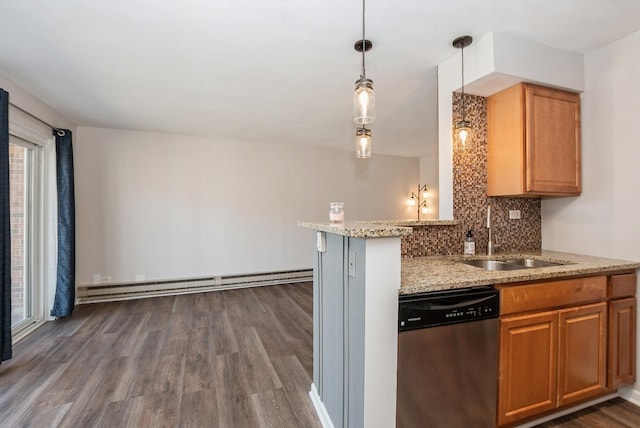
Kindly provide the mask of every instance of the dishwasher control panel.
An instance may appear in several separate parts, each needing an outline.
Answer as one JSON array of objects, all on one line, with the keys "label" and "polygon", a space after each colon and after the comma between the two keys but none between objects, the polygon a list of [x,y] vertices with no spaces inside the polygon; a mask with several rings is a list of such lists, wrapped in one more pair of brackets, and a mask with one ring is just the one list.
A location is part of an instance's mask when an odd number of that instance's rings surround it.
[{"label": "dishwasher control panel", "polygon": [[413,295],[401,296],[399,300],[399,318],[398,325],[399,331],[433,327],[442,325],[494,318],[499,317],[499,291],[489,286],[485,287],[475,287],[456,290],[450,290],[417,294]]}]

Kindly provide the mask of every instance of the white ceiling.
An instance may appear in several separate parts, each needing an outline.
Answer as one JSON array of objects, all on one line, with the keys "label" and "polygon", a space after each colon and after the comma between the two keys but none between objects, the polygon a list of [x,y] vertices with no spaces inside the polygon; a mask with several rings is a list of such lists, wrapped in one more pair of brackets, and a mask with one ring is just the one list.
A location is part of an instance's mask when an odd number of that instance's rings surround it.
[{"label": "white ceiling", "polygon": [[[362,3],[358,0],[91,0],[2,0],[0,15],[0,72],[81,126],[107,127],[194,135],[231,140],[290,143],[353,150],[355,129],[351,116],[351,98],[355,80],[360,76],[361,57],[352,46],[360,38]],[[366,0],[366,36],[374,42],[374,49],[367,54],[367,76],[374,80],[379,115],[372,128],[375,153],[418,156],[434,152],[437,137],[436,66],[457,52],[450,44],[455,37],[466,34],[476,37],[494,31],[578,53],[589,52],[640,29],[640,0]]]}]

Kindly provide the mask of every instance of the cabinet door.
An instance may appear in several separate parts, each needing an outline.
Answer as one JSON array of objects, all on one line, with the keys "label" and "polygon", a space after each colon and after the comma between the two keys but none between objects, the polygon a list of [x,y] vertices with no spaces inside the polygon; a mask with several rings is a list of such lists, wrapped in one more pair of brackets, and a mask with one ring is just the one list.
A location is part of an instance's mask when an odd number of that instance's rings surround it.
[{"label": "cabinet door", "polygon": [[606,382],[606,324],[607,302],[595,304],[560,310],[559,315],[558,358],[558,405],[561,406],[604,393]]},{"label": "cabinet door", "polygon": [[525,96],[525,124],[526,192],[537,194],[576,195],[580,194],[581,184],[580,123],[580,106],[578,94],[532,85],[526,85]]},{"label": "cabinet door", "polygon": [[513,422],[557,407],[556,384],[557,379],[556,348],[558,319],[557,310],[529,315],[509,317],[500,320],[499,390],[498,409],[498,421],[499,425]]},{"label": "cabinet door", "polygon": [[487,196],[523,195],[525,191],[525,138],[524,89],[522,84],[517,84],[487,98]]},{"label": "cabinet door", "polygon": [[608,387],[612,389],[616,389],[622,386],[633,384],[636,378],[635,366],[636,316],[636,301],[635,297],[609,301],[609,324]]}]

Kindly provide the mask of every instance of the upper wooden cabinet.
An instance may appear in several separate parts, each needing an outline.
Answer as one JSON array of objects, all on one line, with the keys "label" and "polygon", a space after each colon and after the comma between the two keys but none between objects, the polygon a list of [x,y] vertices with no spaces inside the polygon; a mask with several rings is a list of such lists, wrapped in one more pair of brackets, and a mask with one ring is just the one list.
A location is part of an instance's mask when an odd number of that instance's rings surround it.
[{"label": "upper wooden cabinet", "polygon": [[581,191],[580,118],[580,94],[525,83],[521,83],[489,97],[487,101],[488,136],[488,157],[487,161],[488,179],[487,191],[489,196],[570,196],[579,195]]}]

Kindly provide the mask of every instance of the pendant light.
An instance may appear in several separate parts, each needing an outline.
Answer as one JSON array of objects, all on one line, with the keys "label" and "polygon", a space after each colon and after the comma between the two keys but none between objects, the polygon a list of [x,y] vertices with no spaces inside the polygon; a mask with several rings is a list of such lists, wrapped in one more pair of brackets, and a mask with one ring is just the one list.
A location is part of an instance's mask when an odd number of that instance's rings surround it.
[{"label": "pendant light", "polygon": [[471,131],[470,122],[466,120],[466,102],[464,90],[464,48],[470,45],[473,40],[471,36],[462,36],[457,38],[453,42],[453,47],[461,49],[461,65],[462,87],[461,91],[462,105],[462,119],[456,123],[455,129],[456,137],[463,148],[470,136]]},{"label": "pendant light", "polygon": [[364,125],[356,130],[356,153],[358,158],[371,158],[371,131],[364,126],[373,123],[376,117],[375,104],[375,93],[373,89],[373,80],[366,78],[365,56],[365,52],[372,48],[372,41],[365,39],[365,0],[362,1],[362,38],[355,43],[354,47],[356,51],[362,53],[362,73],[359,79],[355,83],[355,90],[353,98],[353,108],[354,122],[359,125]]},{"label": "pendant light", "polygon": [[363,127],[357,129],[356,136],[356,152],[357,158],[371,158],[371,130]]}]

